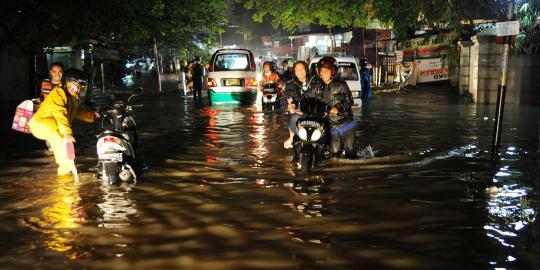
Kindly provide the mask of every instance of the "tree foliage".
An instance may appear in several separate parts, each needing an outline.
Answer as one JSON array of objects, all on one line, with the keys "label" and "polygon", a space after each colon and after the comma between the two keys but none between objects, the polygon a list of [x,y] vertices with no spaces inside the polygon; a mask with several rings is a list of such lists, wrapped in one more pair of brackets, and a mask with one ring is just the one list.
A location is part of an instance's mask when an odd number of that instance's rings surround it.
[{"label": "tree foliage", "polygon": [[127,49],[147,44],[155,38],[160,43],[169,47],[177,47],[194,46],[211,42],[226,22],[224,13],[229,4],[229,0],[95,0],[91,1],[79,0],[64,1],[58,0],[21,0],[6,2],[0,12],[1,17],[0,26],[0,46],[15,44],[22,50],[28,53],[48,47],[70,44],[74,42],[83,42],[91,38],[100,40]]},{"label": "tree foliage", "polygon": [[262,22],[264,17],[268,15],[273,18],[272,25],[276,28],[281,25],[285,30],[294,31],[297,25],[304,24],[318,24],[332,28],[338,26],[344,27],[353,26],[359,27],[367,24],[367,13],[364,7],[364,1],[338,0],[305,0],[301,1],[279,0],[266,1],[260,0],[248,0],[244,2],[245,8],[257,10],[253,16],[254,21],[258,22]]},{"label": "tree foliage", "polygon": [[281,26],[293,32],[298,24],[318,24],[331,28],[336,26],[347,27],[365,27],[369,22],[377,20],[396,30],[400,38],[405,38],[409,32],[421,29],[434,29],[445,28],[458,29],[461,22],[479,18],[496,18],[497,10],[501,5],[500,0],[415,0],[411,1],[395,0],[309,0],[302,1],[286,0],[276,0],[272,1],[262,0],[244,0],[245,8],[257,10],[253,17],[254,21],[261,21],[264,16],[269,15],[273,18],[272,23],[274,27]]}]

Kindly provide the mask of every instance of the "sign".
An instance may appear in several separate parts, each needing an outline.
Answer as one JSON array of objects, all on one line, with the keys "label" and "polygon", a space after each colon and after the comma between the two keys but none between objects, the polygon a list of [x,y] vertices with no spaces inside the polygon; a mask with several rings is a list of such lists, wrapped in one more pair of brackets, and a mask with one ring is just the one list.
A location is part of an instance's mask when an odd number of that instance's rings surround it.
[{"label": "sign", "polygon": [[509,36],[518,35],[520,31],[519,28],[519,21],[509,21],[507,22],[497,22],[496,25],[496,36]]},{"label": "sign", "polygon": [[448,67],[443,62],[441,58],[434,58],[430,59],[425,59],[417,61],[418,63],[418,83],[429,82],[440,81],[449,79],[448,72]]}]

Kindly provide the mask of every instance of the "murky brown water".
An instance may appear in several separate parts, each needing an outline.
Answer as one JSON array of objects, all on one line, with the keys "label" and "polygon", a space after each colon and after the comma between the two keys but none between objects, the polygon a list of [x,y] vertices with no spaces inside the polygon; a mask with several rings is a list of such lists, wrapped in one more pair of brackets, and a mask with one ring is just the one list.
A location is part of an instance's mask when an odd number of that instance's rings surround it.
[{"label": "murky brown water", "polygon": [[[494,165],[489,159],[493,108],[468,104],[440,89],[376,96],[368,107],[355,112],[361,123],[357,133],[361,146],[371,145],[376,152],[376,159],[360,161],[333,160],[309,175],[296,173],[290,163],[290,155],[281,145],[287,134],[285,126],[286,116],[274,113],[262,113],[255,107],[217,107],[193,106],[191,100],[175,95],[144,98],[145,107],[137,113],[142,154],[151,167],[136,185],[111,187],[100,185],[88,170],[95,162],[93,125],[78,125],[78,169],[83,172],[79,186],[69,178],[56,178],[53,159],[41,143],[25,135],[8,132],[0,169],[0,238],[0,268],[93,269],[526,269],[540,268],[539,245],[536,240],[539,123],[540,108],[507,106],[501,161]],[[495,181],[489,193],[483,191]]]}]

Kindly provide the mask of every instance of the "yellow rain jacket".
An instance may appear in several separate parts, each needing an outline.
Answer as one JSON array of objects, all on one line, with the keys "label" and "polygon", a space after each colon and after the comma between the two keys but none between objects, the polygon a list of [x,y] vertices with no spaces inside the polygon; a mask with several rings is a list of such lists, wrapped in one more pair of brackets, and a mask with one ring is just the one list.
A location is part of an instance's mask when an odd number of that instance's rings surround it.
[{"label": "yellow rain jacket", "polygon": [[29,122],[30,130],[35,137],[39,139],[48,141],[54,153],[55,159],[58,166],[58,174],[63,175],[69,173],[74,166],[73,161],[68,158],[65,149],[63,135],[73,135],[71,124],[73,119],[77,119],[88,122],[94,122],[94,112],[88,111],[81,109],[75,98],[60,86],[56,86],[41,104],[38,110]]},{"label": "yellow rain jacket", "polygon": [[62,136],[67,134],[72,135],[71,122],[75,119],[81,120],[90,123],[94,121],[94,112],[83,110],[72,96],[65,90],[57,85],[45,99],[38,110],[32,118],[32,120],[39,121],[44,118],[53,118],[57,125],[51,129],[57,129]]}]

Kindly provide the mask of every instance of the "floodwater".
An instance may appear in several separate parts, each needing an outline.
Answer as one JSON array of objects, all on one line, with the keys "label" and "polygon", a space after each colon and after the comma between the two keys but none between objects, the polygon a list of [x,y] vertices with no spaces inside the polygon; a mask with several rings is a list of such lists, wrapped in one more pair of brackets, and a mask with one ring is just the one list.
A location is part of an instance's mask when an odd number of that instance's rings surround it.
[{"label": "floodwater", "polygon": [[378,269],[540,269],[540,246],[536,240],[536,217],[538,206],[539,129],[540,107],[507,106],[500,159],[495,163],[489,159],[494,107],[470,104],[440,87],[374,96],[369,105],[354,112],[360,123],[356,136],[361,147],[372,146],[376,157],[369,160],[331,160],[310,174],[296,172],[290,162],[290,153],[281,146],[287,135],[285,124],[287,116],[277,113],[263,113],[255,107],[193,105],[192,101],[175,94],[141,97],[144,107],[137,112],[141,154],[150,167],[140,178],[137,184],[109,187],[95,180],[89,169],[96,163],[94,125],[77,124],[77,160],[81,179],[78,185],[69,177],[56,177],[53,158],[42,143],[26,135],[7,131],[0,169],[0,252],[0,269]]}]

